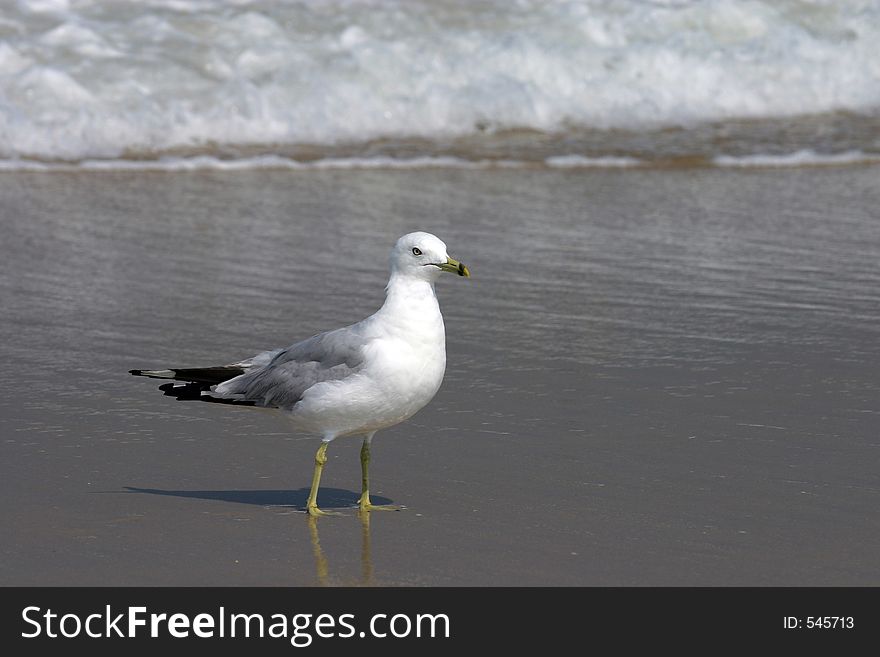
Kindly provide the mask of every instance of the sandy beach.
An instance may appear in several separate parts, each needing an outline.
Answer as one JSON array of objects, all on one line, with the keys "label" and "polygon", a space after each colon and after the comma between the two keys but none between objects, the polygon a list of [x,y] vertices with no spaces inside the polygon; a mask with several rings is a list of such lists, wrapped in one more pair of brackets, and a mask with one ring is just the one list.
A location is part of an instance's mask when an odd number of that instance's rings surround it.
[{"label": "sandy beach", "polygon": [[[500,170],[7,173],[0,175],[1,336],[7,372],[0,384],[0,488],[5,539],[0,544],[0,585],[880,585],[877,458],[880,333],[880,245],[878,168],[861,166],[772,170]],[[359,494],[358,440],[333,443],[319,503],[347,514],[311,523],[303,512],[317,439],[293,434],[282,416],[272,411],[179,401],[161,395],[154,382],[128,376],[130,368],[221,364],[358,320],[381,305],[389,245],[414,228],[434,231],[473,272],[472,280],[442,280],[437,287],[449,337],[447,379],[435,400],[412,420],[375,436],[373,455],[374,500],[407,506],[399,513],[374,513],[366,526],[350,508]]]}]

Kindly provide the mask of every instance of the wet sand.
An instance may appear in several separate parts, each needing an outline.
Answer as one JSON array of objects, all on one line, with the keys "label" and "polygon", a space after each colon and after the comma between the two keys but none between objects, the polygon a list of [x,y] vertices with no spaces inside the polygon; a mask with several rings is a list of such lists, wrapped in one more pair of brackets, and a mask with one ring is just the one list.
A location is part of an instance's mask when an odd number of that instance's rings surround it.
[{"label": "wet sand", "polygon": [[[37,174],[0,174],[0,330],[6,374],[0,382],[1,585],[880,585],[880,484],[877,466],[880,429],[880,168],[848,167],[780,170],[463,170]],[[368,527],[349,509],[359,494],[358,440],[334,442],[318,503],[348,514],[311,523],[303,513],[317,439],[292,434],[284,418],[271,411],[172,400],[128,368],[220,364],[358,320],[381,305],[388,247],[399,234],[415,229],[435,231],[474,272],[471,281],[450,277],[437,284],[448,332],[448,375],[437,398],[411,421],[375,436],[373,455],[374,500],[406,505],[399,513],[373,513]]]}]

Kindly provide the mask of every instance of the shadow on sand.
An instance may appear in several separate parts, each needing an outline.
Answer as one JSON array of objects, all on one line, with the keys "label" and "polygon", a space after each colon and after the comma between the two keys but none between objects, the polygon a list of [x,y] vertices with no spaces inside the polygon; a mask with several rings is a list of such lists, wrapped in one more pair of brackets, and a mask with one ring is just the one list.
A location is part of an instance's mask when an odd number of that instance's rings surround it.
[{"label": "shadow on sand", "polygon": [[[194,491],[124,487],[126,492],[221,501],[263,506],[293,507],[304,511],[310,490],[306,488],[295,490],[236,490]],[[348,585],[352,583],[345,581],[336,582],[330,577],[328,561],[321,546],[318,530],[318,519],[308,516],[309,533],[315,562],[317,584],[324,586],[337,584]],[[370,512],[357,512],[361,525],[361,576],[357,584],[365,586],[375,585],[371,552]],[[321,507],[339,509],[358,507],[359,494],[342,489],[322,488],[320,494]],[[374,495],[371,500],[376,504],[389,504],[392,500]]]},{"label": "shadow on sand", "polygon": [[[126,485],[125,490],[131,493],[136,493],[221,501],[262,506],[271,506],[292,507],[305,510],[310,490],[308,487],[295,490],[172,490],[130,487]],[[348,490],[322,487],[319,492],[318,500],[320,508],[335,509],[356,507],[360,498],[360,494]],[[372,496],[372,503],[377,504],[391,504],[392,500],[378,496]]]}]

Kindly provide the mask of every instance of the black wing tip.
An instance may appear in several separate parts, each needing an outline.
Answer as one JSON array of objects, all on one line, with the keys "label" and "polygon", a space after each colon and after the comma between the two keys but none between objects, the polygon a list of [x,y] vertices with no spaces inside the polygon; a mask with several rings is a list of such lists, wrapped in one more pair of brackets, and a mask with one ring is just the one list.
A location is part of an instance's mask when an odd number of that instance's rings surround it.
[{"label": "black wing tip", "polygon": [[132,369],[127,372],[132,375],[152,378],[181,381],[211,385],[219,384],[240,375],[245,372],[244,368],[237,366],[217,366],[204,368],[176,368],[157,370]]},{"label": "black wing tip", "polygon": [[162,378],[167,379],[172,377],[164,376],[157,376],[155,370],[132,369],[128,371],[129,375],[138,376],[149,378]]},{"label": "black wing tip", "polygon": [[203,384],[195,383],[177,384],[170,382],[159,386],[159,388],[165,396],[173,397],[178,401],[198,401],[233,405],[252,406],[257,404],[251,400],[243,400],[215,397],[208,394],[202,394],[211,388]]},{"label": "black wing tip", "polygon": [[158,387],[166,396],[170,396],[191,398],[195,398],[199,397],[203,389],[201,385],[194,383],[184,383],[184,384],[169,382]]}]

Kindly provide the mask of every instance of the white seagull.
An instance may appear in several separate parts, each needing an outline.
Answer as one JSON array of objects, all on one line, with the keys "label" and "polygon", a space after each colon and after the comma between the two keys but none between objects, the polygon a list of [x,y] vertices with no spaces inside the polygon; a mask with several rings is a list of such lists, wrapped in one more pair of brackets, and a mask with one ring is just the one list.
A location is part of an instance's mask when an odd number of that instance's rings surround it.
[{"label": "white seagull", "polygon": [[353,325],[322,333],[287,347],[268,351],[231,365],[203,368],[155,370],[131,370],[130,374],[187,382],[160,386],[166,393],[181,399],[190,398],[281,409],[292,421],[297,430],[323,436],[315,458],[315,470],[306,509],[311,516],[328,515],[317,507],[317,495],[328,446],[338,436],[361,436],[362,492],[358,505],[362,511],[396,508],[371,505],[369,491],[370,442],[377,431],[409,419],[436,395],[446,370],[445,329],[433,284],[444,271],[470,277],[468,268],[448,255],[445,243],[428,232],[412,232],[400,238],[392,249],[385,303],[376,313]]}]

